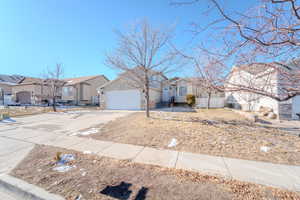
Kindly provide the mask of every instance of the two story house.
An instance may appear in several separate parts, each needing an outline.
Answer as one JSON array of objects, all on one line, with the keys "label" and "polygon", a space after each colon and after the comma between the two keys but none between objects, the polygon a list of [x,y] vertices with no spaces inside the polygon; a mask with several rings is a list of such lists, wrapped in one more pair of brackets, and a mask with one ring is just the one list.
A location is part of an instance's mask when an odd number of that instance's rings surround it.
[{"label": "two story house", "polygon": [[[249,111],[259,111],[263,107],[267,107],[273,110],[279,119],[299,119],[300,113],[300,95],[296,96],[286,101],[280,102],[273,98],[266,96],[257,94],[252,92],[244,91],[238,89],[243,86],[253,88],[263,91],[265,91],[276,96],[280,96],[283,87],[287,87],[289,85],[288,80],[283,79],[283,73],[299,73],[299,66],[284,65],[276,63],[268,63],[271,65],[276,66],[276,68],[266,67],[266,63],[253,63],[248,65],[234,66],[228,78],[226,85],[227,90],[226,95],[226,99],[227,103],[232,105],[236,108]],[[300,83],[295,83],[299,85]],[[237,89],[235,90],[236,85]]]}]

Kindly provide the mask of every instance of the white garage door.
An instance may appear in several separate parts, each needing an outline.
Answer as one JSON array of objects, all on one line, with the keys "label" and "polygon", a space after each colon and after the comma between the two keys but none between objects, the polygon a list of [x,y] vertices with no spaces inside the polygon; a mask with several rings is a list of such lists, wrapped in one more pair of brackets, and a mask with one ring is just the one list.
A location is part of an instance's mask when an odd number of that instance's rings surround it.
[{"label": "white garage door", "polygon": [[140,91],[138,90],[120,90],[116,91],[112,91],[106,92],[106,105],[107,109],[111,109],[130,110],[136,110],[141,109],[140,100]]}]

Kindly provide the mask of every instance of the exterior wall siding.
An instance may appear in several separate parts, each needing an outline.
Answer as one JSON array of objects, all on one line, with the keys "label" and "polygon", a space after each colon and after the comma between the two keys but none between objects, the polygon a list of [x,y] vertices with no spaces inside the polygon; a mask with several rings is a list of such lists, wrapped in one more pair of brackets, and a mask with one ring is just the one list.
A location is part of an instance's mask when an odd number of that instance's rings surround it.
[{"label": "exterior wall siding", "polygon": [[31,104],[40,104],[45,100],[52,100],[48,98],[51,97],[51,93],[50,95],[51,90],[49,86],[37,84],[27,84],[25,85],[17,85],[12,87],[12,100],[14,101],[18,100],[16,99],[16,95],[19,91],[20,92],[26,91],[31,93]]},{"label": "exterior wall siding", "polygon": [[8,85],[6,84],[0,83],[0,87],[4,93],[5,94],[12,94],[12,85]]},{"label": "exterior wall siding", "polygon": [[[99,90],[100,94],[100,107],[103,109],[107,108],[106,107],[106,92],[111,91],[128,90],[137,89],[135,82],[125,77],[120,76],[120,77],[115,80],[109,84],[105,86],[102,90]],[[162,100],[162,83],[158,84],[154,84],[156,85],[154,86],[158,88],[150,88],[150,108],[155,108]],[[145,109],[146,105],[144,94],[141,90],[140,97],[141,105],[141,109]]]},{"label": "exterior wall siding", "polygon": [[84,105],[92,104],[96,102],[95,99],[99,97],[99,95],[97,89],[99,87],[103,85],[108,82],[108,80],[102,76],[97,76],[97,77],[87,80],[83,82],[72,85],[68,85],[64,87],[73,87],[73,94],[69,95],[63,94],[62,96],[62,100],[67,101],[73,101],[74,104],[86,104]]},{"label": "exterior wall siding", "polygon": [[[291,119],[292,113],[292,106],[291,102],[279,102],[276,100],[266,96],[258,95],[253,93],[240,91],[234,92],[225,92],[226,103],[232,104],[237,108],[244,110],[251,111],[258,111],[262,106],[272,108],[274,113],[278,116],[279,119]],[[266,90],[272,94],[276,95],[280,95],[279,92],[279,85],[282,84],[278,81],[279,79],[279,73],[273,73],[268,77],[267,77],[269,81],[267,85]],[[255,79],[255,77],[243,71],[238,73],[234,73],[229,80],[231,83],[248,84],[247,80],[249,79],[250,81]],[[254,83],[259,86],[264,84],[266,80],[262,79]]]}]

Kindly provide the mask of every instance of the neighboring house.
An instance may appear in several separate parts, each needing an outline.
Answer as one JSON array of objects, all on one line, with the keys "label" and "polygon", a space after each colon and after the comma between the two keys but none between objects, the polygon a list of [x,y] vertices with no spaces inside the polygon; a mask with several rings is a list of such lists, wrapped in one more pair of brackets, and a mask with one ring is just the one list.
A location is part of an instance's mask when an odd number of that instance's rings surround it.
[{"label": "neighboring house", "polygon": [[[35,105],[47,103],[49,102],[50,92],[49,86],[46,85],[43,79],[30,77],[26,77],[16,85],[15,84],[12,88],[12,96],[13,100],[17,103],[24,104],[30,104]],[[61,95],[58,94],[59,99]]]},{"label": "neighboring house", "polygon": [[99,95],[97,91],[97,88],[102,85],[108,82],[109,80],[103,75],[97,75],[95,76],[87,76],[83,77],[73,78],[63,79],[66,83],[62,89],[62,102],[69,104],[76,105],[95,105],[99,104]]},{"label": "neighboring house", "polygon": [[196,86],[193,80],[193,78],[181,78],[175,77],[164,82],[163,91],[163,102],[168,102],[172,99],[170,98],[174,98],[176,104],[177,103],[186,103],[186,95],[189,94],[194,94],[195,96],[199,96],[200,94],[199,87]]},{"label": "neighboring house", "polygon": [[[163,85],[163,97],[162,99],[164,103],[167,103],[171,101],[171,98],[174,98],[175,103],[186,103],[186,98],[187,94],[190,94],[195,95],[196,99],[196,106],[199,107],[206,107],[208,99],[208,94],[203,86],[201,86],[201,79],[193,77],[185,78],[181,78],[175,77],[175,78],[165,81]],[[224,107],[224,93],[215,91],[213,91],[211,95],[211,103],[210,107]]]},{"label": "neighboring house", "polygon": [[[260,88],[272,94],[276,95],[280,95],[280,89],[284,83],[281,77],[280,70],[276,70],[265,66],[265,63],[254,63],[252,64],[233,67],[229,77],[225,86],[229,91],[236,85],[256,88]],[[250,111],[258,111],[263,107],[267,107],[272,109],[279,119],[299,119],[297,114],[300,113],[300,96],[296,96],[287,101],[280,102],[272,98],[266,96],[258,95],[254,93],[237,90],[230,92],[226,92],[226,102],[235,108]],[[295,68],[272,63],[282,70],[285,70],[290,73]]]},{"label": "neighboring house", "polygon": [[13,104],[12,97],[12,87],[16,85],[24,79],[24,77],[23,76],[15,75],[0,75],[0,105],[6,105]]},{"label": "neighboring house", "polygon": [[[145,97],[144,96],[144,92],[141,87],[137,86],[137,82],[135,82],[133,78],[130,78],[130,74],[125,72],[125,73],[119,75],[116,79],[109,82],[98,88],[100,96],[100,104],[101,108],[106,109],[110,109],[133,110],[141,110],[145,109],[146,105]],[[162,84],[167,78],[160,73],[154,73],[150,79],[150,108],[154,108],[158,106],[162,101]]]}]

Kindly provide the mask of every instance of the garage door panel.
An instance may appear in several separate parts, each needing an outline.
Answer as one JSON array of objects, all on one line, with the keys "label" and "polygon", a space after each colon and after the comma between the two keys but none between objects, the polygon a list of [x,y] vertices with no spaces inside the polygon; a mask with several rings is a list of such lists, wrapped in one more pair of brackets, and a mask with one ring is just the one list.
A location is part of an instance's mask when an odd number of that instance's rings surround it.
[{"label": "garage door panel", "polygon": [[22,92],[18,92],[16,95],[17,99],[17,103],[18,102],[22,104],[30,104],[31,102],[31,92],[27,91],[20,91]]},{"label": "garage door panel", "polygon": [[138,90],[120,90],[116,91],[108,91],[106,94],[106,105],[107,109],[111,109],[130,110],[137,110],[141,109],[140,95],[140,91]]}]

